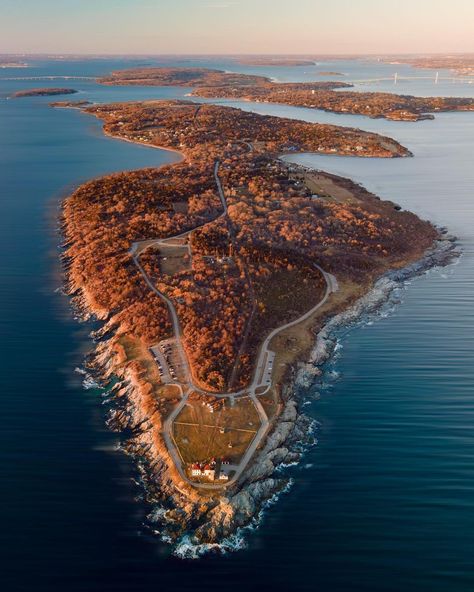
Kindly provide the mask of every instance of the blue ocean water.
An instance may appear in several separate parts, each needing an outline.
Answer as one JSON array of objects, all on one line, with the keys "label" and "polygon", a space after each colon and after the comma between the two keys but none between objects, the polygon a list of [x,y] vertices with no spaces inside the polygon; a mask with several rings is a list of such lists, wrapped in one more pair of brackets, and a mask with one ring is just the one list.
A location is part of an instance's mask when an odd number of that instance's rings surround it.
[{"label": "blue ocean water", "polygon": [[[106,430],[100,392],[82,389],[82,376],[75,372],[90,344],[86,327],[75,323],[66,299],[57,291],[61,282],[57,257],[59,200],[81,181],[112,171],[173,162],[174,154],[104,138],[98,121],[75,111],[49,109],[47,98],[5,99],[13,90],[59,82],[0,80],[0,243],[0,304],[2,429],[0,433],[2,487],[1,494],[0,576],[5,591],[132,591],[148,587],[185,591],[198,589],[261,590],[377,591],[470,592],[474,586],[472,559],[474,523],[474,310],[473,306],[474,202],[474,115],[463,113],[437,115],[436,120],[416,123],[388,122],[280,106],[241,104],[243,108],[315,121],[328,121],[386,133],[411,148],[415,159],[372,160],[304,155],[298,161],[354,178],[376,193],[447,227],[460,238],[464,254],[458,264],[415,280],[397,295],[402,302],[379,316],[378,321],[341,333],[338,359],[331,365],[318,398],[314,388],[306,410],[320,422],[319,444],[307,454],[302,465],[291,470],[295,485],[265,516],[262,526],[247,538],[247,549],[224,557],[208,556],[198,561],[184,561],[172,556],[168,547],[142,527],[145,512],[132,463],[117,450],[117,437]],[[70,61],[43,61],[26,70],[1,70],[1,78],[51,74],[92,76],[139,63],[131,60]],[[72,80],[64,84],[82,91],[78,97],[101,101],[184,96],[186,89],[103,88],[88,80]],[[379,77],[385,65],[347,62],[343,70],[355,79]],[[395,90],[421,94],[448,93],[422,79]],[[293,68],[256,69],[280,79],[302,79],[310,75]],[[317,69],[341,71],[343,64],[325,64]],[[200,63],[231,68],[231,64],[205,60]],[[464,84],[460,92],[468,96],[473,87]]]}]

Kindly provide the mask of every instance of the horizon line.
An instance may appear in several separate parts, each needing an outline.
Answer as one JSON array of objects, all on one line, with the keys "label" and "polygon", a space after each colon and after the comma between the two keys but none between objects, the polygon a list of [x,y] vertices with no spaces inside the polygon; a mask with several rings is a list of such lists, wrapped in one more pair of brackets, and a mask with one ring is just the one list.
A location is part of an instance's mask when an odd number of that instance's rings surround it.
[{"label": "horizon line", "polygon": [[56,51],[52,52],[45,51],[39,52],[20,52],[6,51],[0,53],[3,56],[78,56],[103,56],[158,57],[162,56],[171,57],[239,57],[243,56],[290,57],[333,57],[350,56],[354,57],[377,56],[433,56],[470,55],[474,56],[474,51],[442,51],[432,52],[428,51],[420,52],[347,52],[335,53],[331,52],[325,53],[256,53],[248,52],[240,53],[236,52],[228,53],[227,52],[221,53],[217,52],[211,53],[169,53],[165,52],[155,53],[93,52],[60,52]]}]

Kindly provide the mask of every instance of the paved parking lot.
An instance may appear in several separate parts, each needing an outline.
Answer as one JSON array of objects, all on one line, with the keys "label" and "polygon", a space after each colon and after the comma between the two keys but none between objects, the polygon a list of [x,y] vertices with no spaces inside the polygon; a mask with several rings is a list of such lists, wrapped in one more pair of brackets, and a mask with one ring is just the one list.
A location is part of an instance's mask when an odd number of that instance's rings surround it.
[{"label": "paved parking lot", "polygon": [[160,343],[150,348],[159,368],[161,379],[163,383],[181,382],[185,382],[185,374],[177,347],[176,340],[172,338],[160,342]]},{"label": "paved parking lot", "polygon": [[273,371],[273,364],[275,356],[275,353],[269,350],[265,354],[264,358],[258,371],[258,375],[256,383],[257,389],[259,385],[260,386],[267,386],[271,384],[271,379]]}]

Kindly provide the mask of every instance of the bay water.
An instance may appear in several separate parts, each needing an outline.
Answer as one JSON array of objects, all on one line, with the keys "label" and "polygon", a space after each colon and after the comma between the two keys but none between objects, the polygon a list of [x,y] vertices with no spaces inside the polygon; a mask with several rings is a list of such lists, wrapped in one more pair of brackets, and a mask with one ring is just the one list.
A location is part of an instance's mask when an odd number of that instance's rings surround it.
[{"label": "bay water", "polygon": [[[71,86],[81,91],[75,98],[102,101],[184,97],[188,89],[98,86],[93,80],[41,81],[6,79],[33,75],[94,76],[142,62],[116,59],[87,61],[37,61],[31,69],[0,71],[0,304],[2,429],[0,433],[1,496],[0,575],[3,591],[130,591],[146,589],[270,590],[470,592],[474,587],[472,559],[474,543],[474,198],[474,113],[438,114],[435,120],[416,123],[389,122],[275,105],[237,103],[241,108],[308,120],[355,126],[393,136],[414,152],[414,159],[360,159],[307,155],[293,157],[299,162],[353,178],[375,193],[443,226],[458,236],[464,254],[456,265],[428,273],[400,290],[391,306],[349,330],[340,331],[337,357],[326,370],[322,386],[311,390],[305,410],[319,422],[318,445],[307,453],[302,464],[289,470],[294,485],[264,517],[260,528],[246,536],[246,549],[225,556],[209,555],[195,561],[179,559],[143,525],[146,510],[132,462],[117,450],[118,437],[105,428],[101,392],[83,388],[83,375],[76,371],[91,345],[87,326],[76,323],[60,289],[58,216],[60,200],[82,181],[105,173],[173,162],[174,154],[103,137],[99,121],[76,111],[49,109],[49,98],[7,99],[14,90],[39,86]],[[377,78],[390,71],[386,65],[351,62],[317,65],[320,70],[345,70],[347,79]],[[318,77],[296,68],[240,68],[244,71],[265,73],[285,81]],[[402,91],[417,94],[449,94],[447,86],[436,88],[424,80],[407,82]],[[231,62],[202,60],[198,63],[231,69]],[[458,93],[472,96],[472,85],[458,86]]]}]

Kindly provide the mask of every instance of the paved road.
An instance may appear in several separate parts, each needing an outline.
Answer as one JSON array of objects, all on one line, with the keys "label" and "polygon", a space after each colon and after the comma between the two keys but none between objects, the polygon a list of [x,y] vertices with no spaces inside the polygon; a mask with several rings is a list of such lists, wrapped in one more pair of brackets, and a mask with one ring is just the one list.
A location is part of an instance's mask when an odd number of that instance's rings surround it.
[{"label": "paved road", "polygon": [[[193,383],[192,374],[187,356],[182,343],[182,333],[177,313],[174,305],[170,299],[154,285],[139,262],[139,255],[152,246],[163,244],[168,240],[181,238],[210,222],[206,222],[201,225],[177,235],[161,239],[151,240],[133,244],[131,250],[134,262],[150,289],[164,301],[169,310],[178,351],[186,378],[185,382],[179,385],[183,398],[163,424],[163,436],[167,447],[179,473],[184,481],[194,487],[209,490],[216,490],[229,487],[237,482],[269,429],[269,419],[255,392],[262,384],[265,379],[265,372],[269,355],[269,345],[273,338],[281,332],[306,320],[324,305],[331,293],[337,291],[338,287],[336,278],[315,264],[316,268],[320,271],[326,281],[326,291],[322,300],[315,306],[297,319],[275,329],[267,336],[260,349],[255,367],[253,380],[249,387],[236,392],[218,394],[206,391],[197,386]],[[255,436],[240,462],[233,478],[226,483],[217,484],[197,483],[190,480],[184,472],[181,459],[173,438],[173,423],[187,403],[191,390],[207,395],[218,397],[232,398],[244,395],[248,395],[253,402],[259,415],[261,424]],[[235,240],[231,223],[228,217],[228,208],[219,175],[220,162],[216,161],[214,168],[214,176],[223,210],[214,220],[224,216],[227,217],[231,239]],[[187,388],[185,393],[183,387]]]},{"label": "paved road", "polygon": [[155,293],[166,303],[172,320],[173,330],[176,340],[175,340],[182,366],[182,368],[185,373],[188,386],[193,386],[192,384],[191,373],[188,359],[182,344],[182,339],[181,330],[176,310],[172,302],[164,293],[159,290],[149,278],[139,261],[137,255],[134,255],[133,258],[136,265],[140,271],[150,289]]},{"label": "paved road", "polygon": [[214,169],[214,176],[218,190],[218,192],[223,208],[223,215],[228,216],[228,208],[219,175],[220,161],[216,161]]},{"label": "paved road", "polygon": [[[171,318],[175,337],[180,357],[186,376],[186,382],[189,387],[200,393],[216,396],[213,392],[209,392],[194,384],[191,368],[185,351],[182,342],[182,333],[177,313],[174,305],[170,299],[162,292],[157,287],[150,279],[141,265],[138,258],[140,254],[152,247],[162,244],[166,244],[165,241],[184,237],[195,230],[211,223],[208,221],[188,231],[175,235],[166,238],[152,239],[132,244],[131,251],[134,262],[150,289],[162,299],[167,305]],[[212,221],[214,221],[222,217],[228,217],[228,210],[227,203],[219,176],[220,161],[216,161],[214,168],[214,175],[219,195],[223,208],[223,212]],[[247,392],[246,388],[236,393],[226,393],[217,396],[241,395]],[[232,236],[232,226],[228,218],[229,231]]]},{"label": "paved road", "polygon": [[326,283],[326,290],[323,299],[316,305],[299,318],[275,329],[267,336],[261,347],[256,367],[253,381],[250,388],[254,391],[258,386],[258,377],[263,374],[263,365],[267,358],[267,353],[269,350],[269,344],[276,335],[286,330],[287,329],[297,325],[311,317],[316,311],[324,305],[331,293],[338,291],[338,284],[336,279],[333,275],[326,272],[318,265],[314,264],[316,268],[320,271],[324,278]]},{"label": "paved road", "polygon": [[[238,393],[216,395],[222,397],[231,397],[241,394],[249,394],[259,414],[261,425],[247,450],[242,458],[232,479],[225,483],[217,484],[197,483],[189,479],[183,470],[182,462],[173,438],[173,423],[186,404],[191,390],[198,390],[192,384],[188,384],[188,391],[183,396],[179,404],[165,421],[163,428],[163,434],[166,445],[183,480],[190,485],[197,488],[208,490],[217,490],[230,487],[238,481],[268,431],[270,424],[266,413],[255,392],[259,385],[259,370],[263,374],[264,361],[268,358],[269,345],[272,339],[279,333],[304,321],[325,304],[330,294],[338,289],[337,281],[334,276],[323,271],[320,267],[316,266],[323,275],[327,285],[324,297],[316,306],[297,319],[273,330],[267,337],[261,347],[253,381],[249,389],[245,389]],[[165,296],[165,301],[170,304],[174,311],[172,303]],[[146,276],[148,285],[152,284]],[[156,293],[162,294],[155,288]]]},{"label": "paved road", "polygon": [[254,393],[250,396],[260,416],[261,424],[256,434],[241,460],[232,479],[226,482],[220,483],[197,483],[189,479],[183,469],[183,464],[173,437],[173,425],[176,419],[187,403],[190,393],[189,389],[182,397],[180,402],[163,424],[163,435],[166,445],[174,463],[182,479],[189,485],[196,488],[207,490],[221,490],[229,487],[235,484],[240,478],[263,438],[264,438],[269,428],[269,424],[268,417],[262,405]]},{"label": "paved road", "polygon": [[[240,366],[239,360],[244,352],[250,331],[251,326],[256,310],[256,302],[255,293],[250,275],[246,266],[244,266],[244,272],[249,291],[250,299],[252,303],[252,309],[248,318],[240,347],[237,353],[234,366],[229,381],[229,388],[231,388],[235,382]],[[227,203],[220,179],[219,172],[220,163],[217,161],[214,168],[214,175],[219,195],[224,211],[224,215],[227,220],[227,225],[231,241],[234,247],[234,250],[237,254],[237,240],[234,226],[228,214],[228,208]],[[248,142],[238,142],[245,144],[251,152],[253,148]]]},{"label": "paved road", "polygon": [[[162,292],[157,287],[150,279],[140,263],[138,256],[150,248],[162,244],[167,240],[181,238],[211,222],[208,221],[190,230],[166,238],[154,239],[132,244],[131,251],[134,262],[150,289],[164,301],[168,308],[172,322],[173,328],[173,332],[176,338],[176,342],[183,369],[186,375],[186,381],[187,385],[195,390],[204,394],[211,394],[194,385],[192,374],[188,358],[182,343],[182,333],[177,313],[174,305],[170,299]],[[214,221],[224,216],[227,216],[227,204],[218,174],[220,162],[216,161],[214,169],[214,173],[219,195],[223,208],[223,212],[212,221]]]}]

